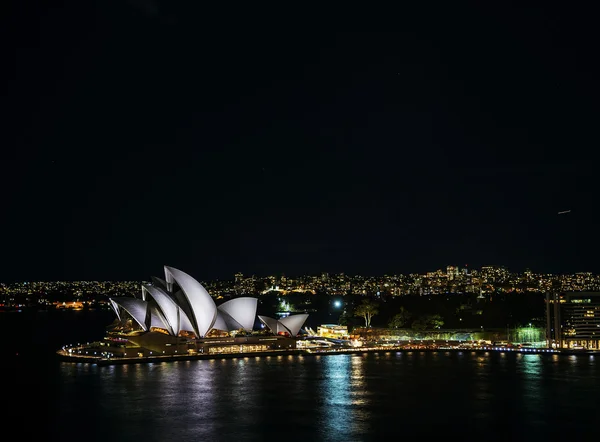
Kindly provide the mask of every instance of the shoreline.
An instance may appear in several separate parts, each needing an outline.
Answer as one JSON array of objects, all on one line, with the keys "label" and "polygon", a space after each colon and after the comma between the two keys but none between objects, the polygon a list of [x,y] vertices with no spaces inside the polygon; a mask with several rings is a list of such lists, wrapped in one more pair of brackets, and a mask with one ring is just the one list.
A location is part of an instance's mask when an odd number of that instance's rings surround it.
[{"label": "shoreline", "polygon": [[363,348],[326,350],[321,349],[317,350],[297,349],[264,351],[258,352],[211,354],[183,355],[149,356],[145,357],[107,358],[93,356],[69,355],[60,350],[56,352],[61,362],[68,362],[93,364],[101,366],[183,361],[230,359],[257,357],[288,356],[324,356],[344,354],[379,353],[387,353],[391,352],[402,353],[416,352],[425,353],[451,352],[456,353],[470,352],[475,353],[487,353],[491,352],[504,353],[539,354],[565,356],[580,355],[578,356],[600,354],[599,350],[557,350],[542,348],[526,348],[522,349],[510,348],[494,348],[490,347],[469,349],[445,348],[423,348],[367,347]]}]

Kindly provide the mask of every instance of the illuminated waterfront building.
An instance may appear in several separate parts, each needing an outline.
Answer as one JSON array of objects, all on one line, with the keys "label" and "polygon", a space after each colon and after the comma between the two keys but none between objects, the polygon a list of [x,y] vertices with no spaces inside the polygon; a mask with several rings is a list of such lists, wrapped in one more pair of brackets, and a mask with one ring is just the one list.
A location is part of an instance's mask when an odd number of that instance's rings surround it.
[{"label": "illuminated waterfront building", "polygon": [[317,335],[323,337],[334,338],[339,339],[348,338],[349,334],[347,326],[343,325],[333,324],[321,324],[317,329]]},{"label": "illuminated waterfront building", "polygon": [[563,292],[552,295],[548,294],[546,298],[546,332],[548,345],[556,348],[583,349],[600,349],[600,292]]},{"label": "illuminated waterfront building", "polygon": [[[151,284],[143,284],[141,288],[141,297],[119,297],[110,299],[111,305],[117,316],[117,320],[109,334],[108,341],[125,342],[130,346],[129,352],[144,356],[155,354],[233,353],[258,351],[281,348],[295,348],[295,338],[309,315],[303,314],[289,316],[275,323],[274,336],[252,334],[256,317],[258,299],[251,297],[241,297],[229,300],[217,306],[205,288],[190,275],[172,267],[164,266],[165,279],[153,277]],[[287,331],[287,336],[281,336],[280,331]],[[125,349],[118,354],[126,357]]]}]

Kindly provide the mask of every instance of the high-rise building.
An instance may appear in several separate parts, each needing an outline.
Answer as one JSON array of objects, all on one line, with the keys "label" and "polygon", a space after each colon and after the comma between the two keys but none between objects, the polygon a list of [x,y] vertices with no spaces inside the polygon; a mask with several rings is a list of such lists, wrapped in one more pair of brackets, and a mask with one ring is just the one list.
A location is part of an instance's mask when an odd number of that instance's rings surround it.
[{"label": "high-rise building", "polygon": [[447,266],[446,273],[449,280],[452,280],[456,278],[459,274],[459,268],[455,266]]},{"label": "high-rise building", "polygon": [[578,291],[576,292],[549,293],[546,298],[546,332],[548,345],[558,348],[600,349],[600,292],[588,292]]}]

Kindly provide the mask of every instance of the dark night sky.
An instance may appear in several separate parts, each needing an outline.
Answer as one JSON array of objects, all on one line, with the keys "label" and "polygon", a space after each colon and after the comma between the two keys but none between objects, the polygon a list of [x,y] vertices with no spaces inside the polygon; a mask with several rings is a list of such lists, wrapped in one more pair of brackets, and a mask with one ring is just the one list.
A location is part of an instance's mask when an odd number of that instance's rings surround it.
[{"label": "dark night sky", "polygon": [[333,11],[212,11],[203,6],[174,6],[172,2],[132,0],[121,2],[16,2],[3,17],[5,88],[2,104],[2,242],[0,281],[104,279],[144,279],[161,274],[163,264],[180,268],[201,280],[232,277],[233,272],[294,275],[324,271],[369,274],[424,272],[451,265],[504,265],[514,271],[556,272],[599,271],[597,227],[598,69],[592,11],[513,8],[478,4],[469,7],[381,13],[389,19],[375,28],[386,32],[346,32],[361,26]]}]

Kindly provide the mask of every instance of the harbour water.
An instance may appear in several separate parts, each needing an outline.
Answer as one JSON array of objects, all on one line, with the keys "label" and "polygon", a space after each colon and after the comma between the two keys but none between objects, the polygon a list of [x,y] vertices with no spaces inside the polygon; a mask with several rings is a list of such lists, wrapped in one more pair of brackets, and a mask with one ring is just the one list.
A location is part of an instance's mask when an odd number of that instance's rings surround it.
[{"label": "harbour water", "polygon": [[600,392],[600,359],[592,355],[577,355],[453,352],[387,352],[322,356],[282,356],[102,366],[90,364],[59,362],[54,353],[58,346],[80,340],[100,338],[111,319],[110,312],[0,314],[2,337],[8,341],[10,331],[12,340],[3,345],[3,380],[9,393],[3,401],[9,405],[7,421],[25,436],[29,433],[45,436],[46,440],[77,441],[86,440],[101,441],[261,441],[266,440],[331,441],[396,440],[408,438],[459,437],[465,440],[574,440],[596,434],[595,413]]}]

